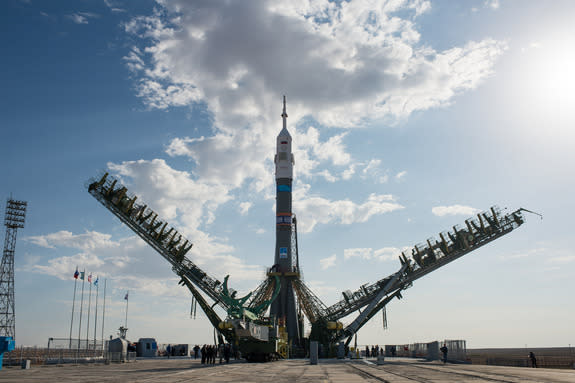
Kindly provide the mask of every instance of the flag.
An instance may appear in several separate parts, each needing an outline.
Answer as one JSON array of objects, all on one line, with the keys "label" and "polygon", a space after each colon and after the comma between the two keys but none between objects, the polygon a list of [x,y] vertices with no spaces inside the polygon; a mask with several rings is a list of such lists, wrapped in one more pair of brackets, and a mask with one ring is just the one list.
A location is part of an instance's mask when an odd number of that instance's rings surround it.
[{"label": "flag", "polygon": [[92,274],[89,274],[88,278],[87,279],[90,284],[92,281]]},{"label": "flag", "polygon": [[98,284],[99,278],[98,276],[94,282],[94,286],[96,286],[97,288]]},{"label": "flag", "polygon": [[78,269],[77,267],[76,270],[73,276],[74,276],[75,279],[78,279],[79,274]]},{"label": "flag", "polygon": [[85,271],[79,273],[80,275],[80,279],[83,280],[84,280],[85,275]]},{"label": "flag", "polygon": [[129,293],[128,291],[125,295],[124,299],[127,300],[128,300],[129,294]]}]

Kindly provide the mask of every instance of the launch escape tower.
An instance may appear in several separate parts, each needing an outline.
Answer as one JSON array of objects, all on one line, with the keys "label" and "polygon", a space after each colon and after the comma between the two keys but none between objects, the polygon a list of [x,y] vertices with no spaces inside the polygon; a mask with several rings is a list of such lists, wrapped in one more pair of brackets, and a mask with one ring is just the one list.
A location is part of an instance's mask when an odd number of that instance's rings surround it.
[{"label": "launch escape tower", "polygon": [[[439,233],[439,239],[431,238],[399,255],[400,266],[398,271],[373,283],[365,283],[355,291],[343,291],[341,300],[328,307],[307,287],[302,278],[299,264],[296,217],[292,210],[292,190],[294,157],[292,153],[292,139],[287,129],[286,101],[283,97],[283,127],[277,138],[275,159],[276,195],[276,242],[273,266],[267,270],[267,276],[257,288],[242,298],[236,298],[236,291],[228,287],[228,276],[222,281],[212,277],[186,257],[193,244],[182,235],[118,181],[107,173],[100,178],[90,181],[87,191],[168,261],[177,275],[181,278],[180,283],[188,288],[217,332],[220,344],[224,340],[239,345],[247,359],[263,361],[273,354],[289,357],[288,344],[301,349],[305,344],[303,324],[304,315],[311,325],[309,340],[317,341],[328,348],[344,340],[348,345],[355,334],[375,315],[383,310],[394,298],[401,299],[404,291],[412,286],[414,281],[483,246],[515,230],[525,222],[523,212],[535,213],[522,208],[504,214],[496,207],[466,220],[464,225],[456,225],[450,230]],[[23,227],[26,202],[13,201],[6,220],[8,231],[2,267],[2,279],[7,273],[5,263],[8,253],[12,254],[11,265],[13,271],[13,249],[17,227]],[[228,312],[224,321],[215,310],[216,305]],[[2,303],[10,295],[2,282]],[[11,242],[11,253],[6,250]],[[11,292],[13,308],[13,286]]]},{"label": "launch escape tower", "polygon": [[10,198],[7,202],[5,213],[5,221],[6,231],[2,261],[0,267],[0,336],[3,336],[15,338],[15,309],[14,286],[14,257],[17,233],[17,229],[24,227],[27,202],[14,200]]}]

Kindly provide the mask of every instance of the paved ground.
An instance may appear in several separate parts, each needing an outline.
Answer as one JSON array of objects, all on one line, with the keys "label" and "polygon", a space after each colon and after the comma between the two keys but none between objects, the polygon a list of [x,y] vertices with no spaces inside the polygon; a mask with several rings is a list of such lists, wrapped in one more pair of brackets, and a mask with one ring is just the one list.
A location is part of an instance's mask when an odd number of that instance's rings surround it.
[{"label": "paved ground", "polygon": [[520,368],[477,365],[456,365],[401,358],[387,358],[384,365],[380,366],[361,360],[321,360],[318,365],[310,365],[308,360],[291,360],[260,364],[239,362],[227,365],[203,366],[198,361],[183,359],[140,360],[134,363],[104,365],[100,364],[92,365],[34,366],[28,370],[12,367],[6,367],[0,371],[0,382],[37,383],[53,383],[136,382],[140,383],[153,382],[169,383],[190,382],[234,382],[249,383],[328,382],[332,383],[355,382],[388,382],[392,383],[407,382],[460,382],[555,383],[575,382],[575,370],[563,370]]}]

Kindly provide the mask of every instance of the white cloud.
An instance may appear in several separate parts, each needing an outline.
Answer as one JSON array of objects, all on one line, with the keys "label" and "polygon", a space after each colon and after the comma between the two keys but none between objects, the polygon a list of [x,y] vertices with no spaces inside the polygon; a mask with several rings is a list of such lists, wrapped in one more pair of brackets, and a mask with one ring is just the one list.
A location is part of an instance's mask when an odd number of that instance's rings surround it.
[{"label": "white cloud", "polygon": [[440,217],[448,215],[464,215],[471,216],[476,214],[480,212],[481,210],[472,207],[460,205],[453,205],[449,206],[437,206],[432,208],[432,213],[435,215]]},{"label": "white cloud", "polygon": [[247,214],[249,210],[252,206],[253,204],[250,202],[243,202],[239,204],[239,210],[241,215],[247,215]]},{"label": "white cloud", "polygon": [[[115,288],[138,290],[156,296],[188,296],[186,290],[174,289],[179,279],[171,270],[170,264],[140,238],[135,235],[110,242],[108,234],[93,232],[82,234],[75,234],[67,232],[58,232],[42,236],[28,237],[27,240],[40,246],[60,250],[65,247],[77,250],[73,255],[61,256],[49,259],[44,262],[41,258],[34,263],[27,263],[21,270],[51,275],[64,280],[71,279],[77,266],[80,272],[85,270],[87,274],[113,280]],[[239,258],[223,253],[231,248],[200,237],[187,256],[211,276],[222,280],[224,276],[230,274],[233,281],[232,286],[246,286],[260,280],[262,276],[262,267],[258,265],[249,265]]]},{"label": "white cloud", "polygon": [[331,267],[335,266],[336,262],[336,254],[332,254],[334,255],[321,259],[320,260],[321,269],[324,270]]},{"label": "white cloud", "polygon": [[395,198],[390,195],[383,195],[371,194],[364,203],[358,204],[349,200],[337,200],[333,201],[319,196],[308,196],[307,193],[309,189],[308,185],[299,184],[294,193],[294,205],[295,211],[298,211],[298,229],[304,233],[311,232],[317,224],[326,224],[330,223],[345,224],[351,224],[361,222],[365,222],[374,215],[383,214],[391,212],[403,208],[403,206],[395,202]]},{"label": "white cloud", "polygon": [[105,5],[113,12],[126,12],[126,10],[120,7],[121,3],[119,1],[105,0],[104,1]]},{"label": "white cloud", "polygon": [[347,260],[351,258],[359,258],[369,260],[388,261],[397,260],[402,251],[404,251],[409,248],[384,247],[379,249],[374,250],[371,248],[356,248],[344,249],[344,259]]},{"label": "white cloud", "polygon": [[[163,107],[182,104],[181,92],[193,92],[195,96],[186,99],[190,102],[200,97],[214,114],[219,129],[228,129],[227,123],[236,120],[241,127],[248,117],[252,123],[257,116],[270,115],[270,99],[279,99],[279,90],[288,94],[302,115],[312,115],[322,124],[348,127],[357,125],[367,118],[407,117],[411,112],[445,104],[458,92],[476,87],[480,81],[490,74],[494,61],[506,47],[495,40],[486,40],[440,52],[419,45],[419,34],[412,17],[399,18],[396,12],[403,11],[417,16],[430,8],[430,2],[408,1],[380,3],[357,0],[341,3],[303,1],[278,7],[270,0],[263,0],[246,3],[224,2],[208,2],[200,6],[184,1],[163,1],[166,12],[137,18],[126,24],[127,31],[143,38],[154,38],[148,41],[148,70],[142,73],[143,89],[141,94],[152,107]],[[229,117],[220,115],[224,110]]]},{"label": "white cloud", "polygon": [[96,14],[88,12],[76,12],[65,16],[77,24],[88,24],[89,22],[88,20],[91,18],[96,18],[100,16]]},{"label": "white cloud", "polygon": [[402,180],[407,175],[407,171],[402,171],[400,172],[399,172],[395,175],[395,179],[398,181]]},{"label": "white cloud", "polygon": [[492,9],[496,10],[500,8],[500,0],[485,0],[484,3],[485,7],[488,7]]},{"label": "white cloud", "polygon": [[212,183],[208,180],[196,181],[188,172],[172,169],[163,159],[155,159],[150,161],[145,160],[131,161],[126,161],[120,164],[111,163],[107,164],[111,171],[117,174],[123,179],[130,178],[128,188],[137,193],[141,199],[153,204],[155,210],[166,219],[172,219],[177,217],[179,212],[186,212],[181,218],[185,228],[192,232],[202,225],[211,223],[215,219],[214,214],[217,207],[233,198],[228,192],[228,187],[224,184],[216,182]]},{"label": "white cloud", "polygon": [[377,183],[386,183],[388,180],[388,176],[382,168],[381,165],[381,160],[377,159],[371,159],[367,164],[362,171],[362,178],[371,180]]},{"label": "white cloud", "polygon": [[[441,51],[421,45],[415,23],[418,16],[430,9],[430,2],[418,0],[379,3],[359,0],[340,3],[304,0],[279,6],[271,0],[244,2],[205,2],[200,5],[181,0],[161,1],[153,15],[137,17],[125,24],[125,31],[142,39],[125,58],[126,64],[134,73],[138,94],[149,107],[163,109],[202,102],[213,118],[213,136],[197,138],[176,138],[168,145],[167,154],[188,156],[196,165],[194,174],[207,182],[225,183],[237,188],[250,178],[250,187],[259,192],[272,185],[273,180],[269,177],[275,138],[280,127],[277,115],[281,107],[281,92],[288,95],[288,124],[296,124],[307,115],[323,125],[346,128],[361,126],[370,119],[383,119],[391,122],[409,116],[412,112],[449,104],[456,94],[475,87],[491,74],[495,60],[506,48],[504,43],[488,39]],[[344,145],[345,132],[333,134],[321,141],[319,128],[310,127],[294,140],[297,176],[322,177],[333,183],[336,179],[350,179],[355,171],[354,162]],[[384,183],[389,176],[384,172],[373,179]],[[324,166],[347,167],[340,172]]]},{"label": "white cloud", "polygon": [[37,236],[28,236],[23,239],[34,244],[45,248],[49,248],[53,249],[57,247],[65,247],[86,250],[100,248],[109,248],[119,246],[119,243],[111,240],[111,235],[92,231],[87,231],[83,234],[74,234],[68,231],[61,231],[50,234]]}]

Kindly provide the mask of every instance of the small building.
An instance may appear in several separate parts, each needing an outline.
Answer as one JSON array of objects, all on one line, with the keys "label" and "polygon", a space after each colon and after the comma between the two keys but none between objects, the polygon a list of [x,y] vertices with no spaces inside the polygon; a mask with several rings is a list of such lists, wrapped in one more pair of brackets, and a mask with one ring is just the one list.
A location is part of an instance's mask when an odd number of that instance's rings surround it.
[{"label": "small building", "polygon": [[125,339],[121,338],[116,338],[109,341],[108,344],[109,360],[112,362],[126,362],[127,356],[128,343]]},{"label": "small building", "polygon": [[140,338],[137,343],[136,350],[136,355],[139,357],[156,357],[158,349],[157,344],[155,338]]}]

